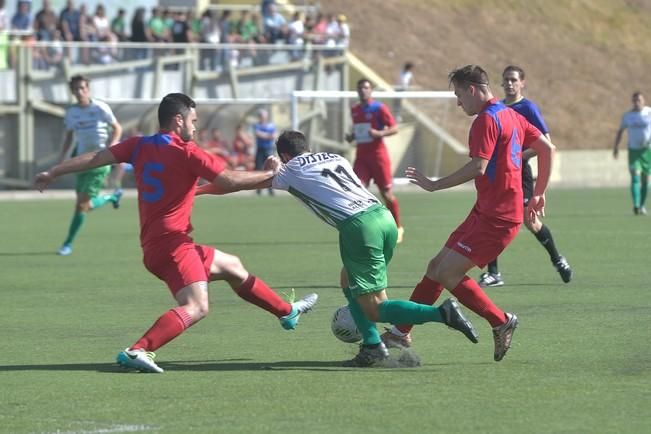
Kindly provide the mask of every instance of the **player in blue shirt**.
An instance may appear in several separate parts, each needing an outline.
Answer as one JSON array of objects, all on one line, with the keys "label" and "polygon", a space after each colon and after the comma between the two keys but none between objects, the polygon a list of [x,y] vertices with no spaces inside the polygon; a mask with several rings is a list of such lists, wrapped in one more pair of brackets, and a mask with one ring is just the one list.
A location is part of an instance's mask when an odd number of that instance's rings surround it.
[{"label": "player in blue shirt", "polygon": [[[530,100],[524,97],[522,93],[525,86],[525,72],[521,67],[509,65],[504,69],[502,76],[502,85],[505,95],[503,102],[508,106],[525,117],[528,121],[539,129],[546,137],[550,140],[549,130],[537,105]],[[550,229],[537,217],[531,222],[525,219],[525,225],[547,251],[554,266],[566,284],[572,279],[572,271],[568,261],[557,251]],[[533,193],[534,179],[528,159],[534,155],[533,151],[529,149],[523,151],[522,178],[522,183],[524,195],[524,204],[525,208]],[[479,283],[481,287],[494,287],[503,286],[504,282],[498,269],[497,258],[488,265],[487,272],[481,275]]]},{"label": "player in blue shirt", "polygon": [[[258,122],[254,126],[256,147],[255,164],[255,170],[262,170],[265,162],[268,157],[273,155],[274,147],[274,143],[276,136],[276,127],[273,123],[269,121],[269,115],[267,111],[261,108],[258,112]],[[269,188],[269,194],[273,196],[273,189]],[[261,194],[261,190],[257,190],[257,194]]]}]

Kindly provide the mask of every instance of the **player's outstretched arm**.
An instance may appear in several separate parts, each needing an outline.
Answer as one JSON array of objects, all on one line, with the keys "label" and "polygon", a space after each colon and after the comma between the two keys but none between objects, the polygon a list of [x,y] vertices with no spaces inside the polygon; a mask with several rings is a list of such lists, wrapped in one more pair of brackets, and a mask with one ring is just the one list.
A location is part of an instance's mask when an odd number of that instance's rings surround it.
[{"label": "player's outstretched arm", "polygon": [[250,190],[270,187],[274,173],[272,170],[262,171],[245,171],[225,169],[209,184],[197,188],[196,195],[209,194],[226,194],[242,190]]},{"label": "player's outstretched arm", "polygon": [[111,152],[107,149],[103,149],[99,151],[83,154],[74,158],[66,160],[59,164],[54,166],[48,171],[42,172],[36,175],[35,180],[35,185],[38,190],[42,191],[53,181],[58,177],[70,173],[85,171],[107,165],[116,163],[117,161]]},{"label": "player's outstretched arm", "polygon": [[471,161],[453,173],[435,181],[430,180],[416,169],[412,167],[408,167],[405,172],[406,177],[410,179],[410,182],[417,185],[426,190],[431,192],[450,188],[464,183],[484,174],[489,161],[479,157],[473,157]]},{"label": "player's outstretched arm", "polygon": [[617,133],[616,136],[613,148],[613,156],[616,160],[618,158],[619,150],[619,145],[623,134],[624,128],[619,128]]}]

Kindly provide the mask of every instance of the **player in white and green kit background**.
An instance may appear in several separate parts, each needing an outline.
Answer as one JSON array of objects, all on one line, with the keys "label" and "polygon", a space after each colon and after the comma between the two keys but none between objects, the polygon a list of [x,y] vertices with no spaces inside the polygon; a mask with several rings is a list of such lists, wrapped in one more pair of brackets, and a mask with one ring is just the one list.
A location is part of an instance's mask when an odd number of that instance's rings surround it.
[{"label": "player in white and green kit background", "polygon": [[392,257],[397,238],[397,226],[389,210],[365,188],[346,159],[338,155],[324,152],[311,153],[305,137],[300,131],[284,131],[275,143],[280,159],[271,156],[264,166],[277,172],[270,184],[273,188],[286,190],[301,201],[321,219],[338,230],[340,253],[344,267],[341,282],[352,316],[364,339],[360,351],[355,358],[343,364],[347,366],[365,367],[374,365],[388,357],[388,352],[381,340],[375,322],[398,324],[421,324],[427,322],[440,322],[460,331],[473,342],[477,342],[478,335],[472,325],[463,315],[455,299],[448,299],[437,308],[408,301],[387,299],[387,267]]},{"label": "player in white and green kit background", "polygon": [[[77,102],[66,110],[64,121],[65,125],[65,136],[60,158],[60,162],[65,159],[74,142],[74,156],[111,146],[119,141],[122,132],[122,128],[108,105],[101,101],[91,99],[89,85],[89,79],[83,76],[78,75],[72,77],[69,83],[69,87]],[[77,174],[76,191],[77,197],[73,216],[66,239],[58,251],[59,255],[66,256],[71,254],[73,241],[81,228],[88,212],[97,209],[110,202],[116,210],[119,206],[122,191],[117,189],[113,194],[100,195],[100,191],[104,184],[104,180],[110,171],[110,165]]]},{"label": "player in white and green kit background", "polygon": [[619,145],[624,129],[628,134],[628,155],[629,169],[631,176],[631,192],[634,206],[633,211],[635,215],[648,215],[645,205],[648,183],[648,176],[651,171],[651,107],[645,105],[644,97],[641,92],[635,92],[632,96],[633,109],[624,114],[614,143],[613,154],[614,158],[618,159]]}]

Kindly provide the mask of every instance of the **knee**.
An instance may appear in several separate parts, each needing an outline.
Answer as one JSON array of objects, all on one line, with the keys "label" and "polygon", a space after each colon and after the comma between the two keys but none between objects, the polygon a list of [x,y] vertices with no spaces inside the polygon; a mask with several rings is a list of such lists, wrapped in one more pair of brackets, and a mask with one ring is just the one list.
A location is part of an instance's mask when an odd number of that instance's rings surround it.
[{"label": "knee", "polygon": [[377,304],[369,304],[371,305],[367,305],[363,306],[363,310],[365,315],[367,319],[373,322],[378,322],[380,319],[379,309],[379,305]]},{"label": "knee", "polygon": [[76,207],[76,212],[81,213],[86,213],[90,211],[91,209],[91,205],[90,201],[80,201],[82,202],[77,202]]},{"label": "knee", "polygon": [[207,300],[201,301],[189,303],[182,306],[186,311],[191,318],[193,324],[201,320],[207,316],[209,312],[209,304]]},{"label": "knee", "polygon": [[239,280],[244,281],[248,274],[241,261],[239,257],[233,255],[229,255],[223,259],[220,265],[221,271],[223,273],[225,280],[230,281],[235,281]]}]

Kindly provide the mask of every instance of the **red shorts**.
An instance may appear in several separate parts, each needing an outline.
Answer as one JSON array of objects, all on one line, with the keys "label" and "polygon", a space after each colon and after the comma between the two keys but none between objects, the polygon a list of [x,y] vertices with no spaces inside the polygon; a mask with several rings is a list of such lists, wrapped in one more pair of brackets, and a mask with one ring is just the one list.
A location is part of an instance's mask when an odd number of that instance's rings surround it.
[{"label": "red shorts", "polygon": [[380,190],[386,190],[392,187],[392,175],[390,158],[385,147],[381,147],[372,153],[361,153],[358,151],[353,167],[353,171],[367,187],[372,179]]},{"label": "red shorts", "polygon": [[444,246],[455,251],[468,258],[479,267],[482,268],[487,264],[497,258],[510,242],[514,239],[518,232],[521,223],[517,223],[483,217],[478,214],[474,208],[465,220],[450,236]]},{"label": "red shorts", "polygon": [[167,284],[173,295],[183,288],[194,282],[209,281],[210,271],[214,256],[214,248],[206,246],[195,244],[189,236],[179,235],[147,247],[144,250],[144,265],[149,271]]}]

